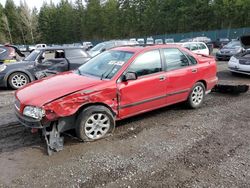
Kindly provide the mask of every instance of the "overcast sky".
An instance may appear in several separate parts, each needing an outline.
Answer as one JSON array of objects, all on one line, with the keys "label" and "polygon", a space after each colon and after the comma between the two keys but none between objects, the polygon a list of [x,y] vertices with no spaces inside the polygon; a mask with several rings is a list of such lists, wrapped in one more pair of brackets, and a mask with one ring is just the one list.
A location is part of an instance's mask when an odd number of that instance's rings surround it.
[{"label": "overcast sky", "polygon": [[[39,10],[42,5],[44,1],[48,2],[49,4],[50,0],[26,0],[27,3],[31,9],[34,7],[38,8]],[[14,1],[16,5],[19,5],[20,4],[20,0],[12,0]],[[7,0],[0,0],[0,3],[4,6],[6,1]],[[61,1],[59,0],[52,0],[53,3],[57,4],[57,3]]]}]

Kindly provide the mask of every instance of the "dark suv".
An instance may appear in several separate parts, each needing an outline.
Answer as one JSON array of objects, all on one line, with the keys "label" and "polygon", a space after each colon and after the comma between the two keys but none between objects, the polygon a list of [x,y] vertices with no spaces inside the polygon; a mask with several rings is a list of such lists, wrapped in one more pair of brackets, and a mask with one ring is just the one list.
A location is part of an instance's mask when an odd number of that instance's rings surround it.
[{"label": "dark suv", "polygon": [[81,48],[77,47],[58,47],[54,48],[42,48],[34,50],[31,54],[21,61],[20,62],[5,64],[0,65],[0,87],[5,87],[9,86],[14,89],[17,89],[22,87],[28,83],[34,80],[42,78],[52,74],[56,74],[59,72],[63,72],[76,69],[90,59],[89,54]]}]

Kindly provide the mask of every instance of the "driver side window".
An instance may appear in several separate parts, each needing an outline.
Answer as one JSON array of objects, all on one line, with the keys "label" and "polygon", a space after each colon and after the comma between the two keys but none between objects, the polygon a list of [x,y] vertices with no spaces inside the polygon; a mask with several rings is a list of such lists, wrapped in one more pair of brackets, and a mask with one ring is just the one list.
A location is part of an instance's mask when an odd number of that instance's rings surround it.
[{"label": "driver side window", "polygon": [[154,50],[152,51],[146,52],[138,57],[130,66],[127,71],[130,72],[134,72],[136,73],[138,77],[147,75],[155,73],[162,71],[162,68],[160,54],[159,50]]}]

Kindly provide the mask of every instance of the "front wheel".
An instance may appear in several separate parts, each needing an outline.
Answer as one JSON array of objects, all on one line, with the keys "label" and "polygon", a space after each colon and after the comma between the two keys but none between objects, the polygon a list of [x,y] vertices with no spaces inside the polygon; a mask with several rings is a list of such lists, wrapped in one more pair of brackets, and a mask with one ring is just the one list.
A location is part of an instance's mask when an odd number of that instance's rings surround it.
[{"label": "front wheel", "polygon": [[111,111],[107,108],[105,106],[95,105],[96,106],[92,106],[88,107],[81,112],[78,117],[77,122],[76,129],[76,133],[79,138],[84,141],[94,141],[105,137],[109,133],[114,129],[115,123],[114,117]]},{"label": "front wheel", "polygon": [[193,87],[191,93],[190,93],[188,98],[187,103],[189,107],[195,109],[195,108],[199,108],[202,104],[204,99],[205,93],[205,87],[203,83],[199,82],[197,82]]},{"label": "front wheel", "polygon": [[24,86],[30,82],[29,77],[24,73],[20,72],[17,72],[13,73],[9,76],[8,81],[9,86],[13,89],[18,89]]}]

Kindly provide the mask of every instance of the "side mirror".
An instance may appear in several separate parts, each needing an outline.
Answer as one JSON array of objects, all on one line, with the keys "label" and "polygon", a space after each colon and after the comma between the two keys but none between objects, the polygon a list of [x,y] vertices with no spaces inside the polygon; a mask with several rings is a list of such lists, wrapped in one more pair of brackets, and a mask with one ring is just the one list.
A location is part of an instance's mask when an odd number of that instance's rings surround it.
[{"label": "side mirror", "polygon": [[125,81],[123,82],[131,80],[136,80],[138,76],[137,75],[135,72],[127,72],[123,77],[122,81]]},{"label": "side mirror", "polygon": [[100,51],[103,52],[107,50],[104,48]]}]

